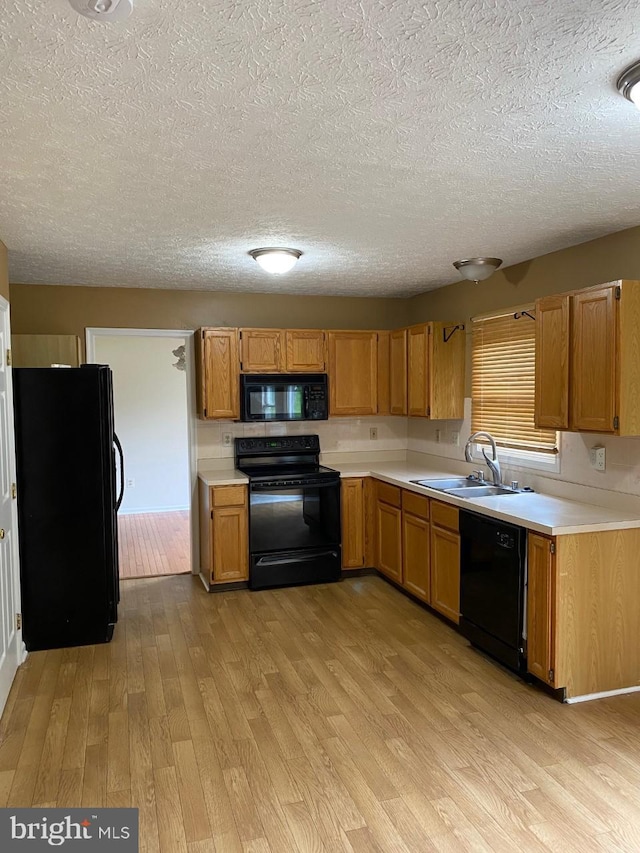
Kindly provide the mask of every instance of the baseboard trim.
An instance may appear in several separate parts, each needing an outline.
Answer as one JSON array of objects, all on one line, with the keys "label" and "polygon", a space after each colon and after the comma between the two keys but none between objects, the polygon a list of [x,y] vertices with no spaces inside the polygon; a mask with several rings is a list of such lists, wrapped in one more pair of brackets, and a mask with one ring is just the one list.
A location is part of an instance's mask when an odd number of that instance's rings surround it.
[{"label": "baseboard trim", "polygon": [[640,692],[640,685],[637,685],[624,688],[616,689],[566,698],[563,700],[567,704],[574,704],[605,698],[633,693]]}]

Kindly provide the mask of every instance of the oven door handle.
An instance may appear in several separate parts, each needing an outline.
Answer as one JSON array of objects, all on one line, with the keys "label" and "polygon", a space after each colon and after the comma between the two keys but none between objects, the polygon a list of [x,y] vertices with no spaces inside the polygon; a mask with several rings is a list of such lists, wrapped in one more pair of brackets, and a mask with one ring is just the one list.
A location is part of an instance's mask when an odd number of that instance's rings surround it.
[{"label": "oven door handle", "polygon": [[250,492],[267,492],[296,489],[305,489],[309,488],[316,489],[326,488],[338,486],[340,481],[339,478],[334,480],[325,481],[317,483],[295,483],[283,484],[275,483],[270,485],[268,484],[250,483]]},{"label": "oven door handle", "polygon": [[330,549],[323,551],[318,551],[311,554],[298,554],[285,557],[277,556],[268,557],[270,556],[260,557],[256,562],[255,566],[272,566],[314,561],[320,558],[327,556],[338,557],[338,552],[334,549]]}]

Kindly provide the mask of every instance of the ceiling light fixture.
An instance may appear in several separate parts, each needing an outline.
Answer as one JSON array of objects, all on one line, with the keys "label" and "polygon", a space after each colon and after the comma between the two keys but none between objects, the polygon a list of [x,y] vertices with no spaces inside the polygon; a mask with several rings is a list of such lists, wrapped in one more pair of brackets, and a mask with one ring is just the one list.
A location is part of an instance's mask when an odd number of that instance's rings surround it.
[{"label": "ceiling light fixture", "polygon": [[624,70],[617,80],[617,89],[624,97],[630,101],[640,110],[640,60]]},{"label": "ceiling light fixture", "polygon": [[260,266],[264,270],[272,274],[283,274],[291,270],[303,253],[299,250],[288,248],[260,248],[251,250],[248,252]]},{"label": "ceiling light fixture", "polygon": [[488,279],[498,268],[502,264],[502,260],[498,258],[488,257],[476,257],[453,262],[453,265],[458,271],[462,277],[476,283]]},{"label": "ceiling light fixture", "polygon": [[69,0],[72,7],[80,14],[93,20],[109,23],[122,21],[129,17],[133,8],[133,0]]}]

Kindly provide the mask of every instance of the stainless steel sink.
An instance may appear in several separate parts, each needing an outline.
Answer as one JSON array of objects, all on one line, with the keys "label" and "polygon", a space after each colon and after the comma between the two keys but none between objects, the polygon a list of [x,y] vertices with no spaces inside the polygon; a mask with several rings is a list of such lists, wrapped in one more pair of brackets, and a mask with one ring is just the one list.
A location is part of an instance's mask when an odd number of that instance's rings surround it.
[{"label": "stainless steel sink", "polygon": [[475,498],[491,496],[506,495],[514,495],[520,493],[509,488],[505,488],[498,486],[466,486],[468,487],[446,489],[444,493],[454,496],[466,498]]},{"label": "stainless steel sink", "polygon": [[470,480],[468,477],[453,477],[449,478],[440,478],[417,480],[411,480],[412,483],[426,487],[442,491],[447,491],[451,489],[475,489],[483,487],[482,483]]}]

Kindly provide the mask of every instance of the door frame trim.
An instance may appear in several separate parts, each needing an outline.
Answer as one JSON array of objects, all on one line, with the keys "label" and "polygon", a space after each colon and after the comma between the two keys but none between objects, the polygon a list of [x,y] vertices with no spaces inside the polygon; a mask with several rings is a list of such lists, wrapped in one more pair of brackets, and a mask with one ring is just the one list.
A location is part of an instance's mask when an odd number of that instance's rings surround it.
[{"label": "door frame trim", "polygon": [[197,492],[198,484],[197,461],[196,420],[196,403],[194,330],[158,329],[87,327],[85,331],[85,363],[95,363],[95,346],[97,338],[118,336],[182,338],[185,345],[187,385],[188,462],[190,487],[190,497],[189,506],[190,516],[191,566],[192,574],[196,575],[200,573],[199,538],[197,503]]}]

